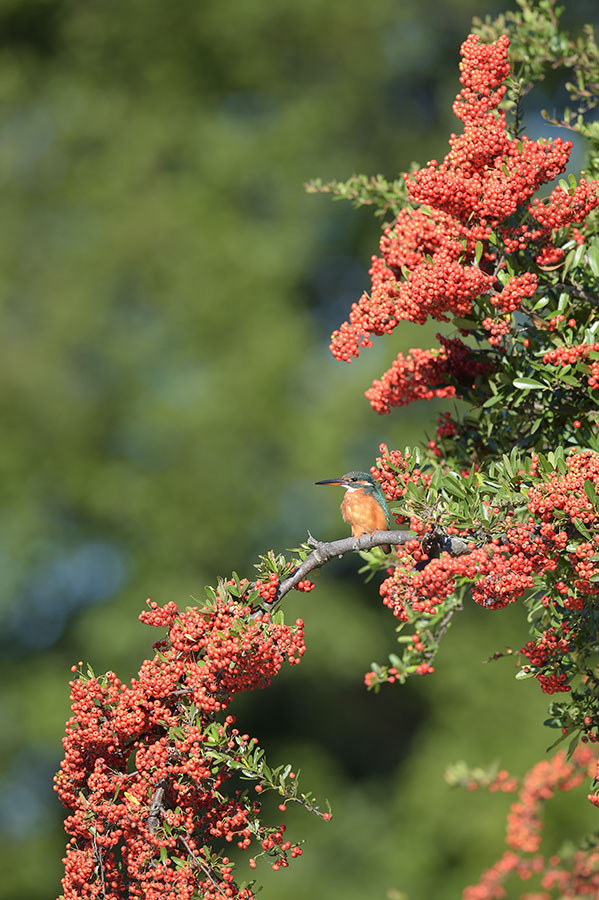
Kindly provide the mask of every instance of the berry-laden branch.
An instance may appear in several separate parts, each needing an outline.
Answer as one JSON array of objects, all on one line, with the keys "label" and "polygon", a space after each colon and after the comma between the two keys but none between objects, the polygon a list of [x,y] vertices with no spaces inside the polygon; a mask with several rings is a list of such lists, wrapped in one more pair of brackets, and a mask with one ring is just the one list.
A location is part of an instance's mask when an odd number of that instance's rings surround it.
[{"label": "berry-laden branch", "polygon": [[[285,626],[282,612],[273,609],[292,589],[307,590],[306,574],[349,552],[368,551],[383,544],[403,545],[415,538],[406,530],[392,530],[320,543],[310,535],[305,549],[314,548],[304,559],[289,562],[271,553],[262,559],[262,579],[253,583],[235,576],[208,590],[205,604],[181,611],[172,601],[162,608],[152,601],[140,621],[167,630],[166,637],[154,642],[155,656],[144,662],[137,678],[127,685],[111,672],[99,677],[74,665],[78,677],[71,682],[72,713],[64,737],[65,755],[55,785],[62,803],[72,811],[64,825],[71,836],[65,861],[64,898],[70,900],[94,896],[94,885],[105,900],[128,897],[177,898],[199,891],[206,898],[226,897],[253,898],[253,887],[235,885],[230,857],[211,849],[215,842],[235,842],[242,850],[257,845],[248,865],[254,869],[258,856],[269,855],[273,869],[283,868],[302,853],[299,844],[285,839],[285,825],[266,825],[261,818],[260,795],[270,790],[279,794],[279,810],[284,812],[288,803],[297,803],[327,820],[331,817],[301,787],[290,765],[270,768],[256,739],[239,733],[232,715],[220,718],[237,693],[267,686],[285,663],[298,664],[305,649],[302,620]],[[428,542],[429,554],[466,552],[466,542],[439,533]],[[242,788],[243,781],[253,784],[253,794]]]},{"label": "berry-laden branch", "polygon": [[[65,755],[55,782],[59,798],[71,811],[64,824],[71,838],[67,847],[63,885],[65,900],[84,898],[170,900],[200,895],[209,899],[237,897],[246,900],[255,896],[251,885],[235,885],[232,863],[223,850],[231,841],[244,850],[256,845],[250,869],[258,856],[269,856],[274,869],[284,868],[302,852],[298,844],[285,839],[285,824],[271,825],[262,822],[259,795],[269,791],[277,793],[282,813],[289,802],[296,802],[326,819],[330,818],[300,786],[291,766],[269,767],[258,741],[234,727],[235,717],[224,714],[236,693],[266,687],[285,663],[298,664],[305,649],[301,619],[290,627],[264,613],[254,621],[249,617],[261,595],[247,583],[234,578],[209,591],[205,604],[182,611],[173,602],[160,609],[155,602],[139,617],[146,624],[167,629],[166,637],[154,643],[155,655],[143,663],[138,676],[127,686],[111,671],[100,677],[73,666],[77,676],[71,683],[72,713],[64,740]],[[249,782],[253,790],[244,789],[243,782]]]},{"label": "berry-laden branch", "polygon": [[[301,787],[290,765],[270,768],[256,739],[239,733],[232,715],[221,717],[237,693],[267,686],[285,662],[296,665],[305,651],[302,620],[289,627],[275,608],[292,589],[306,591],[315,586],[305,578],[309,573],[350,552],[365,552],[387,543],[400,546],[415,540],[408,530],[390,530],[328,542],[317,541],[310,535],[297,560],[288,561],[272,553],[262,558],[259,579],[252,583],[235,575],[208,589],[205,603],[182,611],[172,602],[161,608],[153,602],[139,618],[146,624],[167,629],[167,635],[154,644],[155,656],[144,662],[137,678],[127,685],[111,672],[97,678],[90,668],[72,667],[78,677],[71,682],[72,713],[64,737],[65,755],[55,786],[61,800],[71,811],[64,824],[71,837],[65,861],[64,898],[70,900],[99,895],[107,900],[128,897],[180,898],[199,890],[204,898],[233,897],[249,900],[254,896],[252,887],[235,885],[230,857],[211,849],[215,842],[234,842],[242,849],[258,845],[248,864],[254,869],[258,856],[269,855],[274,869],[284,868],[302,852],[298,844],[285,839],[285,825],[265,825],[258,796],[270,790],[279,794],[281,813],[294,802],[326,819],[331,817]],[[443,551],[458,555],[468,549],[466,541],[438,531],[426,541],[431,558]],[[242,788],[242,781],[253,784],[253,794]]]}]

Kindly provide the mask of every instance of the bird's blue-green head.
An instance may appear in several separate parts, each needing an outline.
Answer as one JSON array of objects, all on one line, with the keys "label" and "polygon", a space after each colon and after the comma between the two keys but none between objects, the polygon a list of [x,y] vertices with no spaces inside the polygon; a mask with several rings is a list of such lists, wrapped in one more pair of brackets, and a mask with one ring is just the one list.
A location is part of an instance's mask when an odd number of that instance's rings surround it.
[{"label": "bird's blue-green head", "polygon": [[339,485],[343,487],[347,490],[363,490],[372,495],[384,510],[387,520],[388,527],[391,527],[390,516],[385,497],[379,483],[374,478],[370,473],[357,471],[352,471],[344,475],[340,478],[317,481],[315,484],[322,485]]}]

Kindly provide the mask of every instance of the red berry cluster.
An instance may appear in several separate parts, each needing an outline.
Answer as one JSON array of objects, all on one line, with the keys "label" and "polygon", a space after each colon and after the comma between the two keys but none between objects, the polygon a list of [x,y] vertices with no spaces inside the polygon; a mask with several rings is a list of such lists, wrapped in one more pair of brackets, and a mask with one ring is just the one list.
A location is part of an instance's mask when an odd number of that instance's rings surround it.
[{"label": "red berry cluster", "polygon": [[[599,342],[570,345],[570,346],[565,345],[553,348],[544,354],[542,363],[562,367],[575,365],[580,361],[586,361],[591,353],[599,354]],[[586,368],[583,375],[589,387],[593,390],[599,389],[599,361],[595,359],[585,363]]]},{"label": "red berry cluster", "polygon": [[421,543],[417,550],[406,544],[398,556],[400,563],[389,578],[382,583],[380,590],[385,605],[389,606],[400,619],[404,619],[406,606],[419,613],[435,615],[447,599],[454,594],[458,583],[466,580],[472,583],[472,598],[487,609],[499,609],[516,600],[534,586],[534,575],[552,568],[553,562],[539,554],[530,539],[530,530],[514,530],[510,533],[512,540],[505,542],[497,540],[458,557],[452,557],[446,551],[438,557],[428,560],[425,566],[421,567],[423,553]]},{"label": "red berry cluster", "polygon": [[590,352],[595,352],[599,351],[599,341],[592,344],[581,344],[569,346],[564,346],[553,348],[543,355],[543,363],[547,363],[558,366],[563,366],[575,364],[580,359],[586,359]]},{"label": "red berry cluster", "polygon": [[444,438],[449,438],[455,436],[458,432],[456,423],[451,419],[451,415],[448,411],[438,417],[437,437],[441,440]]},{"label": "red berry cluster", "polygon": [[511,327],[511,320],[509,315],[504,314],[494,318],[490,317],[485,317],[482,321],[482,326],[488,334],[487,339],[490,345],[496,347],[500,345],[507,334],[509,334]]},{"label": "red berry cluster", "polygon": [[504,313],[510,313],[520,308],[525,299],[533,297],[536,291],[538,279],[536,275],[531,273],[525,273],[522,275],[511,278],[509,282],[502,291],[491,296],[491,303],[499,310]]},{"label": "red berry cluster", "polygon": [[372,407],[377,413],[389,413],[391,408],[406,405],[416,400],[449,397],[456,395],[456,384],[473,382],[476,375],[489,372],[492,366],[488,361],[477,359],[468,347],[459,339],[448,339],[438,334],[437,338],[441,345],[441,349],[423,350],[416,348],[411,349],[406,357],[401,352],[390,369],[384,373],[381,380],[375,380],[372,387],[365,393]]},{"label": "red berry cluster", "polygon": [[303,579],[296,584],[294,589],[303,592],[309,592],[315,588],[316,584],[308,579]]},{"label": "red berry cluster", "polygon": [[512,805],[508,814],[506,842],[508,848],[497,862],[483,874],[477,884],[466,888],[463,893],[463,900],[492,900],[507,896],[505,883],[512,874],[528,884],[533,877],[539,884],[539,892],[527,892],[526,897],[549,900],[553,897],[563,900],[576,900],[599,897],[599,853],[593,844],[587,849],[578,851],[567,861],[557,854],[542,853],[543,813],[545,805],[558,791],[567,792],[580,785],[586,777],[594,776],[596,768],[596,753],[585,747],[577,747],[569,761],[564,751],[559,751],[552,757],[536,764],[523,779],[518,798]]},{"label": "red berry cluster", "polygon": [[532,666],[537,667],[542,667],[550,660],[558,658],[560,654],[568,653],[570,647],[570,643],[567,635],[570,631],[567,621],[564,625],[564,637],[559,637],[553,626],[543,631],[540,638],[535,641],[529,641],[521,650],[522,654],[526,656]]},{"label": "red berry cluster", "polygon": [[386,444],[382,443],[378,446],[381,456],[376,459],[376,465],[371,468],[371,473],[380,483],[382,489],[388,501],[396,501],[405,495],[408,483],[429,485],[431,478],[430,474],[413,465],[413,460],[409,455],[397,450],[389,450]]},{"label": "red berry cluster", "polygon": [[[371,290],[352,305],[349,318],[331,337],[331,351],[337,359],[349,361],[372,343],[372,336],[392,333],[402,320],[423,324],[430,317],[445,322],[453,315],[480,323],[492,348],[500,345],[512,329],[512,314],[535,295],[539,277],[528,271],[531,253],[539,266],[550,267],[563,259],[563,229],[570,228],[576,241],[582,237],[575,229],[599,203],[599,181],[581,181],[576,188],[557,187],[545,201],[533,196],[566,169],[572,145],[561,140],[510,138],[505,113],[498,108],[506,92],[505,81],[510,73],[506,35],[488,46],[472,33],[461,47],[461,89],[452,108],[463,125],[463,132],[449,137],[450,150],[442,162],[434,161],[405,177],[410,205],[400,211],[393,225],[385,228],[380,241],[380,255],[371,257]],[[478,372],[472,351],[440,350],[411,350],[407,356],[400,354],[394,364],[366,394],[376,412],[387,413],[391,407],[433,397],[460,396],[460,383],[473,381],[466,375]]]},{"label": "red berry cluster", "polygon": [[[529,211],[543,229],[549,232],[555,231],[560,228],[564,228],[574,223],[582,223],[599,204],[599,195],[597,181],[588,182],[583,179],[571,193],[567,191],[560,185],[553,190],[547,201],[543,202],[537,198],[533,199],[529,207]],[[578,242],[582,242],[580,232],[574,228]]]},{"label": "red berry cluster", "polygon": [[61,802],[72,811],[64,825],[71,838],[67,847],[63,885],[65,900],[101,897],[105,900],[180,900],[200,896],[214,900],[226,897],[249,900],[255,896],[251,888],[237,888],[230,859],[206,850],[216,841],[234,842],[244,850],[255,840],[271,855],[277,868],[286,866],[288,858],[298,856],[298,849],[283,839],[284,826],[266,826],[259,821],[260,804],[239,789],[226,793],[226,785],[237,766],[259,778],[257,739],[238,733],[232,715],[218,723],[215,714],[227,707],[236,693],[265,687],[285,663],[296,664],[304,653],[303,623],[298,619],[294,627],[271,622],[267,613],[253,618],[247,600],[233,598],[223,585],[207,604],[182,611],[172,602],[161,608],[155,602],[139,617],[143,623],[168,629],[166,638],[156,643],[157,653],[142,664],[139,674],[128,686],[110,672],[101,677],[82,675],[71,682],[71,714],[63,741],[65,754],[54,784]]},{"label": "red berry cluster", "polygon": [[268,577],[268,582],[264,582],[260,580],[256,580],[255,584],[255,588],[262,599],[267,603],[271,603],[275,601],[277,597],[279,582],[279,577],[276,573],[271,572]]}]

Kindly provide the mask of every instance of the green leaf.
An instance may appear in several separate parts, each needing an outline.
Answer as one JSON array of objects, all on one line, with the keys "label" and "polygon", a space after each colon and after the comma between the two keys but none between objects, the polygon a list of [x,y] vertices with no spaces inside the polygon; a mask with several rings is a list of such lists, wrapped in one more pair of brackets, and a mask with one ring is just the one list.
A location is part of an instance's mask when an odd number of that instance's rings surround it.
[{"label": "green leaf", "polygon": [[527,390],[547,390],[549,387],[534,379],[530,378],[516,378],[513,382],[514,386],[520,389]]},{"label": "green leaf", "polygon": [[566,739],[568,735],[566,734],[562,734],[546,749],[546,753],[552,750],[560,744]]},{"label": "green leaf", "polygon": [[586,539],[592,540],[592,534],[583,522],[579,518],[575,518],[573,521],[574,525],[582,536],[588,538]]},{"label": "green leaf", "polygon": [[584,483],[584,490],[586,495],[593,505],[597,504],[598,497],[595,485],[592,481],[586,480]]},{"label": "green leaf", "polygon": [[573,736],[569,744],[566,755],[567,759],[570,759],[576,748],[579,742],[579,737],[578,732]]},{"label": "green leaf", "polygon": [[466,499],[466,493],[460,481],[454,475],[448,475],[443,481],[443,487],[451,494],[459,499]]},{"label": "green leaf", "polygon": [[537,312],[546,306],[549,302],[549,297],[543,296],[536,302],[532,308],[532,310]]},{"label": "green leaf", "polygon": [[599,278],[599,246],[597,243],[593,243],[593,245],[589,247],[587,254],[589,265],[593,274],[597,278]]},{"label": "green leaf", "polygon": [[505,469],[509,477],[513,479],[514,475],[509,458],[506,454],[502,454],[502,459]]},{"label": "green leaf", "polygon": [[453,323],[458,329],[465,330],[472,330],[476,327],[478,323],[474,319],[470,318],[454,317]]},{"label": "green leaf", "polygon": [[569,304],[570,300],[570,295],[565,291],[560,294],[558,303],[557,312],[561,314],[565,313],[566,309]]},{"label": "green leaf", "polygon": [[582,258],[585,252],[585,245],[583,244],[578,246],[574,252],[574,256],[573,260],[572,267],[575,268],[579,265]]},{"label": "green leaf", "polygon": [[506,402],[505,399],[501,394],[495,394],[488,399],[483,405],[483,408],[489,408],[493,406],[502,401]]}]

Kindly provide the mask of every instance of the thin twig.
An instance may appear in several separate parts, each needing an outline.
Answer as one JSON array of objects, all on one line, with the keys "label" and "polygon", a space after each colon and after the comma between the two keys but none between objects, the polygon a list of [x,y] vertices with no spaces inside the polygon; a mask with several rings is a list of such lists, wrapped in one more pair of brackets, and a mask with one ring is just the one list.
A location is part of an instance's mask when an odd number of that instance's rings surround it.
[{"label": "thin twig", "polygon": [[[437,645],[450,626],[453,615],[463,609],[463,605],[461,600],[459,600],[447,610],[439,625],[439,629],[436,635]],[[438,649],[438,646],[426,651],[423,655],[424,660],[428,663],[435,657]],[[427,628],[427,635],[430,636],[430,633]]]},{"label": "thin twig", "polygon": [[595,306],[599,305],[599,295],[589,293],[582,288],[576,285],[559,282],[556,282],[551,286],[559,288],[567,292],[580,299],[585,300]]},{"label": "thin twig", "polygon": [[102,897],[106,900],[106,894],[104,874],[104,869],[102,855],[97,843],[97,837],[94,830],[93,838],[94,854],[98,863],[100,878],[101,885]]},{"label": "thin twig", "polygon": [[215,879],[209,867],[195,854],[186,838],[180,835],[179,838],[190,856],[193,862],[207,877],[222,896],[228,899],[220,884]]}]

